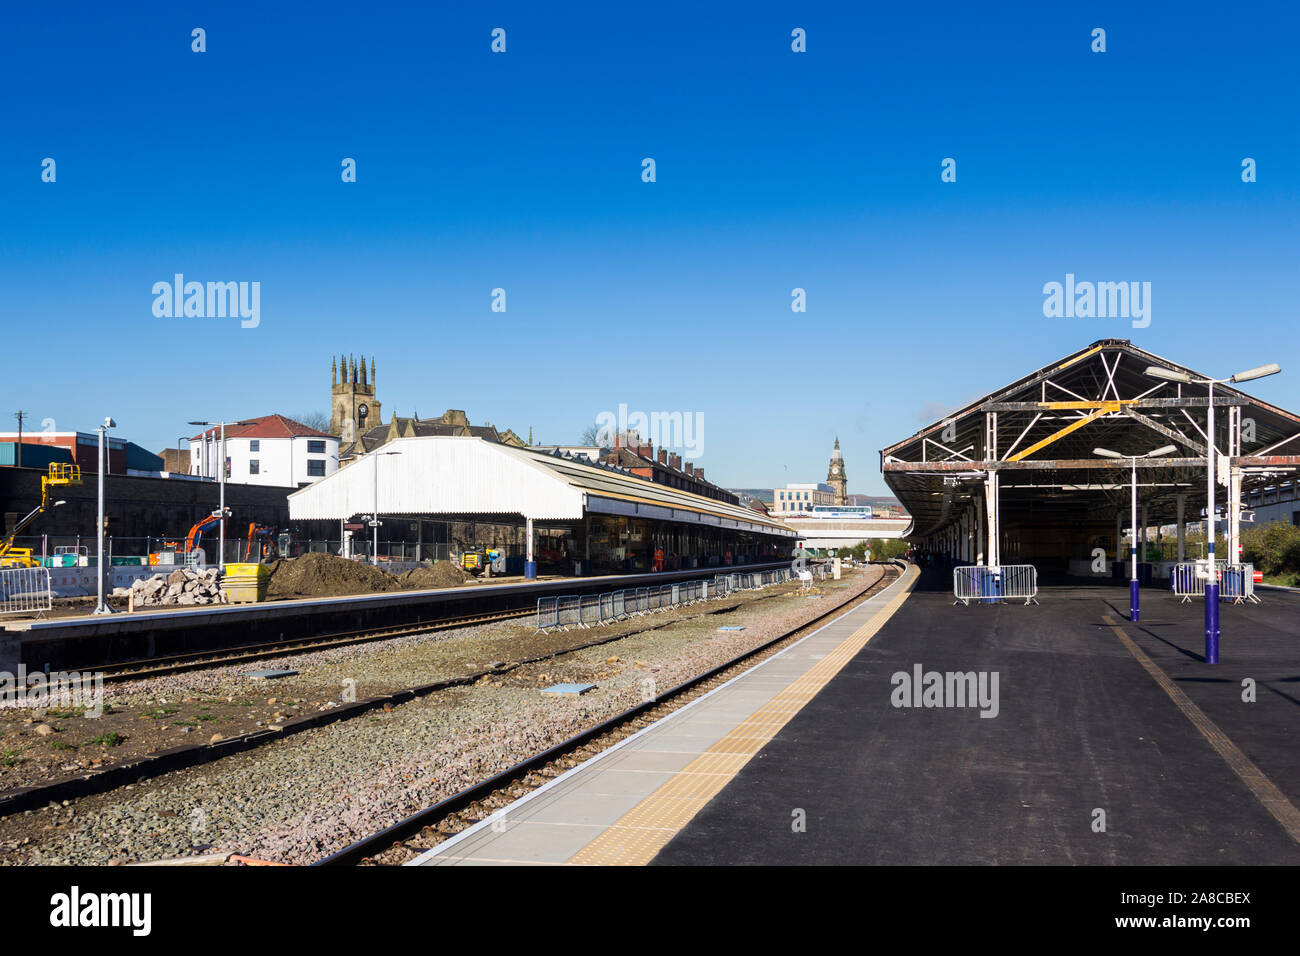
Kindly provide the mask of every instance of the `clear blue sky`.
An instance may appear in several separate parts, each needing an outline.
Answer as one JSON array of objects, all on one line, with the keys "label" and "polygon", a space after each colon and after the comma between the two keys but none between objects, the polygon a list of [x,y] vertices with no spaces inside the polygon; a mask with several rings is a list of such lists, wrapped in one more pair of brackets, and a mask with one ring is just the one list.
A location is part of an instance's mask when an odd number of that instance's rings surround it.
[{"label": "clear blue sky", "polygon": [[[94,3],[8,4],[0,37],[0,303],[5,339],[4,429],[18,407],[67,431],[114,415],[120,435],[157,450],[189,432],[185,420],[327,410],[330,356],[343,352],[375,354],[384,413],[436,415],[449,406],[547,442],[573,442],[602,409],[702,412],[705,424],[703,465],[720,484],[756,487],[823,479],[833,437],[841,436],[853,492],[882,493],[877,451],[934,416],[1100,337],[1120,337],[1214,375],[1277,360],[1285,371],[1252,391],[1287,408],[1300,409],[1300,365],[1296,361],[1300,165],[1294,6],[1016,4],[469,5]],[[1070,272],[1082,279],[1152,282],[1152,324],[1137,330],[1124,319],[1044,318],[1042,286]],[[233,319],[154,318],[151,286],[179,272],[194,280],[261,282],[261,326],[245,330]],[[791,313],[791,288],[807,289],[808,313]],[[358,183],[340,182],[342,158],[358,160]],[[489,52],[492,28],[507,30],[507,53]],[[1092,28],[1107,29],[1107,53],[1090,52]],[[207,53],[191,53],[191,28],[207,30]],[[939,182],[944,157],[957,159],[957,183]],[[1241,182],[1242,158],[1258,161],[1258,183]],[[806,29],[808,53],[790,51],[792,28]],[[641,182],[642,158],[657,160],[657,183]],[[57,182],[41,183],[42,158],[57,160]],[[489,310],[494,287],[507,290],[507,313]]]}]

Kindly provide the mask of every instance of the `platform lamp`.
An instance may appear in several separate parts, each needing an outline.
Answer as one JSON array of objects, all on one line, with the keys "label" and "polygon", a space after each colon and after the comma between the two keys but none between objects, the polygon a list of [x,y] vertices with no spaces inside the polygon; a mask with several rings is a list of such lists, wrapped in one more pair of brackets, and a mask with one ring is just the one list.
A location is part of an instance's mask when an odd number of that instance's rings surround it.
[{"label": "platform lamp", "polygon": [[[225,438],[225,429],[227,425],[236,426],[244,426],[257,424],[251,421],[220,422],[202,421],[191,421],[187,424],[205,427],[220,426],[219,455],[219,510],[212,515],[219,518],[218,526],[219,530],[218,563],[219,568],[224,572],[225,521],[228,515],[224,502],[224,491],[226,471]],[[203,448],[206,448],[206,434]]]},{"label": "platform lamp", "polygon": [[1178,450],[1175,445],[1166,445],[1141,455],[1125,455],[1100,447],[1092,449],[1095,456],[1113,459],[1132,459],[1131,508],[1131,559],[1132,567],[1130,587],[1130,620],[1137,623],[1140,613],[1140,587],[1138,569],[1139,560],[1137,540],[1138,536],[1137,513],[1137,476],[1136,461],[1140,458],[1164,457]]},{"label": "platform lamp", "polygon": [[1194,376],[1187,372],[1150,365],[1145,371],[1146,375],[1175,383],[1206,385],[1208,398],[1206,435],[1207,439],[1207,541],[1209,572],[1206,584],[1205,603],[1205,663],[1219,663],[1219,588],[1215,555],[1215,423],[1213,389],[1214,384],[1239,383],[1272,375],[1281,371],[1279,364],[1269,363],[1234,375],[1224,379],[1213,379]]},{"label": "platform lamp", "polygon": [[[340,517],[340,547],[338,553],[340,557],[345,556],[344,551],[346,528],[346,517]],[[356,459],[357,455],[354,454],[341,456],[332,454],[328,456],[336,461],[341,468],[343,461],[351,461]],[[328,539],[326,542],[326,548],[328,551]]]},{"label": "platform lamp", "polygon": [[374,478],[374,513],[370,524],[373,529],[373,545],[372,562],[373,566],[378,566],[378,531],[381,524],[378,515],[378,457],[400,455],[402,452],[392,451],[381,452],[377,451],[368,453],[375,456],[375,464],[373,472]]},{"label": "platform lamp", "polygon": [[107,456],[106,452],[107,430],[116,427],[116,422],[110,417],[106,417],[102,425],[97,427],[98,437],[97,528],[97,604],[92,614],[101,615],[114,613],[106,603],[104,593],[105,573],[104,558],[105,554],[104,541],[104,528],[105,516],[104,497],[106,462]]}]

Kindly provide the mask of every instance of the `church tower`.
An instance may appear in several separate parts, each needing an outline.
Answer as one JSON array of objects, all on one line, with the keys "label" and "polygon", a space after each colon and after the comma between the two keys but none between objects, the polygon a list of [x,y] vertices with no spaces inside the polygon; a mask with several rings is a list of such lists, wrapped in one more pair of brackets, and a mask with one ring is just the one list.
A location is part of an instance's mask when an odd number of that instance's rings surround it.
[{"label": "church tower", "polygon": [[339,437],[345,444],[354,441],[367,430],[381,424],[381,403],[375,399],[375,368],[372,356],[368,376],[364,356],[359,363],[350,356],[343,356],[341,374],[339,364],[332,360],[332,381],[330,433]]},{"label": "church tower", "polygon": [[827,482],[831,487],[834,493],[834,505],[847,505],[847,479],[838,437],[836,437],[828,473]]}]

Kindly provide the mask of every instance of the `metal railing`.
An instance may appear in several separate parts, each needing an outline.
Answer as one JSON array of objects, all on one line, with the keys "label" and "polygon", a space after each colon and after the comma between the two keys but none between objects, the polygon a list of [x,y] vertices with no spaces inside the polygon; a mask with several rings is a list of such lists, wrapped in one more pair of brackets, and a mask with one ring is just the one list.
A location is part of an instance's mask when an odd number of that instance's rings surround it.
[{"label": "metal railing", "polygon": [[1037,604],[1036,596],[1038,592],[1036,567],[1032,565],[1004,565],[996,567],[976,566],[959,566],[954,568],[954,604],[960,603],[967,607],[973,601],[984,604],[1001,603],[1008,599],[1023,600],[1024,605]]},{"label": "metal railing", "polygon": [[701,580],[656,586],[622,589],[595,595],[542,597],[537,599],[536,616],[536,631],[566,630],[571,627],[588,628],[725,596],[735,591],[753,589],[794,580],[795,576],[791,570],[784,569],[715,575],[712,580]]},{"label": "metal railing", "polygon": [[[1225,560],[1216,560],[1215,572],[1219,585],[1219,601],[1230,600],[1235,604],[1250,603],[1260,603],[1254,588],[1254,564],[1229,565]],[[1208,562],[1193,562],[1173,565],[1170,570],[1170,591],[1184,603],[1189,603],[1193,598],[1205,596],[1208,579]]]},{"label": "metal railing", "polygon": [[42,612],[50,610],[52,606],[52,595],[49,569],[44,567],[24,567],[0,570],[0,614]]}]

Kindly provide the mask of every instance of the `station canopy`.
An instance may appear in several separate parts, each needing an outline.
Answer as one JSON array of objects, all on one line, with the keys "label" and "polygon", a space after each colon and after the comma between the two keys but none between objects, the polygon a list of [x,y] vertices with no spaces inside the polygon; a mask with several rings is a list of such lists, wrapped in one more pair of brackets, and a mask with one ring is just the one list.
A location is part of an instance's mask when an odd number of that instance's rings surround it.
[{"label": "station canopy", "polygon": [[288,496],[291,518],[295,520],[338,520],[369,513],[426,518],[470,516],[493,517],[521,516],[539,521],[576,521],[593,512],[791,537],[796,533],[750,509],[680,490],[581,459],[497,443],[474,437],[429,436],[395,439],[332,474]]},{"label": "station canopy", "polygon": [[[1140,505],[1147,507],[1151,525],[1174,522],[1178,495],[1185,495],[1185,520],[1195,520],[1207,504],[1206,453],[1209,404],[1207,376],[1118,339],[1101,340],[977,400],[881,451],[883,478],[915,520],[913,537],[941,532],[986,492],[989,475],[997,474],[996,490],[1003,528],[1032,525],[1066,527],[1110,523],[1129,508],[1131,460],[1100,457],[1093,451],[1098,447],[1132,457],[1172,445],[1175,450],[1137,461]],[[1228,383],[1213,385],[1216,461],[1216,509],[1226,503],[1230,469],[1238,473],[1245,491],[1287,480],[1300,464],[1300,416],[1253,398]],[[1190,378],[1192,383],[1165,380],[1148,373],[1151,366]]]}]

